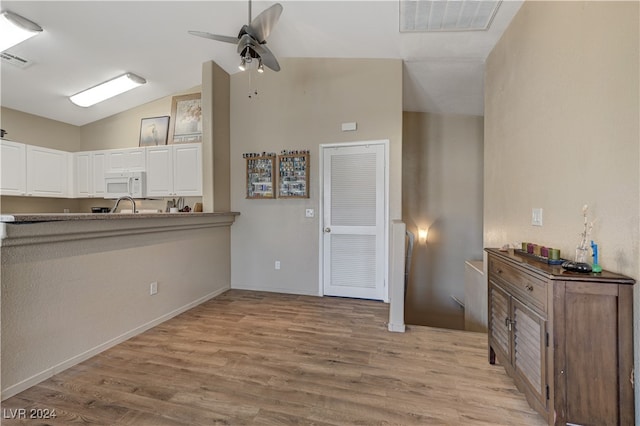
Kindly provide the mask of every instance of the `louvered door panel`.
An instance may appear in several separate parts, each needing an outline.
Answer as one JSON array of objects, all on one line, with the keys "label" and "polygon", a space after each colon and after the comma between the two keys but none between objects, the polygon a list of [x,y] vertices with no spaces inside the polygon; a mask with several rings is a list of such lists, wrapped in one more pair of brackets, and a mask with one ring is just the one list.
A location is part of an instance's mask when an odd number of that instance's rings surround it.
[{"label": "louvered door panel", "polygon": [[331,259],[331,286],[370,288],[375,288],[376,256],[376,237],[373,235],[334,235],[331,241],[332,258]]},{"label": "louvered door panel", "polygon": [[377,213],[376,209],[377,191],[375,183],[376,177],[376,153],[361,153],[357,154],[349,154],[331,157],[331,169],[333,184],[331,188],[331,217],[333,226],[375,226],[377,222]]},{"label": "louvered door panel", "polygon": [[498,357],[502,362],[511,363],[511,342],[510,331],[506,323],[510,316],[509,302],[510,296],[492,282],[490,284],[490,321],[492,346]]},{"label": "louvered door panel", "polygon": [[513,363],[517,372],[524,378],[526,383],[541,404],[546,405],[546,384],[544,360],[545,350],[546,321],[540,317],[516,299],[512,299],[514,323],[514,358]]}]

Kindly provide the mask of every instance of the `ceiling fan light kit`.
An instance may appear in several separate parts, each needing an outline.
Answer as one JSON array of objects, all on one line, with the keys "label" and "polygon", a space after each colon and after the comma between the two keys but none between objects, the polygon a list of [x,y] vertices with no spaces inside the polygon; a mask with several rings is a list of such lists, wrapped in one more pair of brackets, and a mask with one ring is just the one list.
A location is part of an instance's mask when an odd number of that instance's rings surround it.
[{"label": "ceiling fan light kit", "polygon": [[147,83],[145,79],[132,73],[127,73],[71,96],[69,99],[75,104],[82,107],[88,107]]},{"label": "ceiling fan light kit", "polygon": [[229,36],[220,35],[199,31],[189,31],[189,34],[222,42],[237,44],[237,52],[241,58],[239,69],[242,71],[246,70],[247,64],[251,64],[254,58],[258,60],[258,72],[264,72],[264,65],[276,72],[280,70],[280,66],[275,56],[266,45],[266,39],[277,22],[283,10],[282,4],[277,3],[271,6],[258,15],[255,19],[251,20],[251,0],[249,0],[249,23],[243,26],[236,38]]},{"label": "ceiling fan light kit", "polygon": [[0,53],[42,32],[43,30],[40,26],[29,20],[21,16],[9,11],[0,12]]}]

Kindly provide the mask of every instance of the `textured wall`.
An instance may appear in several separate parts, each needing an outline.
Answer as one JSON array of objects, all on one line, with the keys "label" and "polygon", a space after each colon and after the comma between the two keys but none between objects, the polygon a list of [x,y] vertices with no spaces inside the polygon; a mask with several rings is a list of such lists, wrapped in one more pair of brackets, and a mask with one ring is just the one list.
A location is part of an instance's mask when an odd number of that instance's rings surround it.
[{"label": "textured wall", "polygon": [[[318,167],[319,144],[330,143],[390,139],[390,220],[401,218],[402,61],[397,60],[299,59],[282,59],[279,73],[267,71],[263,74],[245,72],[231,75],[231,209],[242,213],[232,230],[232,287],[318,295],[319,172]],[[310,149],[310,199],[245,200],[245,160],[241,157],[244,152],[278,152],[283,149]],[[358,129],[354,132],[341,132],[341,122],[358,122]],[[315,208],[317,217],[311,219],[305,218],[305,208]],[[281,260],[282,270],[274,271],[274,260]],[[256,88],[259,94],[249,99],[248,95]]]},{"label": "textured wall", "polygon": [[[2,278],[1,322],[2,328],[2,398],[6,398],[85,358],[87,353],[95,353],[172,315],[184,308],[220,293],[230,287],[229,226],[174,230],[166,227],[159,232],[137,234],[134,228],[130,234],[116,237],[96,238],[1,248]],[[13,225],[23,227],[37,227],[63,236],[83,226],[94,226],[97,230],[114,231],[135,221],[186,221],[187,226],[194,222],[188,219],[140,219],[120,221],[95,221],[91,223],[59,222],[31,225]],[[150,297],[149,288],[152,281],[158,282],[158,294]]]},{"label": "textured wall", "polygon": [[[167,96],[106,118],[80,127],[81,139],[81,150],[85,151],[105,149],[130,148],[139,146],[140,126],[142,118],[162,116],[170,116],[171,110],[172,96]],[[187,94],[200,92],[201,88],[198,86],[175,95]]]},{"label": "textured wall", "polygon": [[[482,259],[483,135],[483,116],[463,116],[405,112],[403,123],[403,218],[408,230],[415,234],[415,242],[405,310],[406,323],[460,329],[464,328],[464,312],[451,296],[464,300],[464,264],[467,259]],[[418,229],[429,229],[427,244],[418,243]]]},{"label": "textured wall", "polygon": [[73,152],[82,150],[81,135],[79,127],[38,116],[7,108],[1,106],[0,111],[0,127],[8,132],[6,138],[14,141],[32,145]]},{"label": "textured wall", "polygon": [[[582,227],[582,205],[588,204],[596,221],[592,236],[600,248],[600,263],[606,269],[640,278],[639,225],[640,198],[639,117],[639,2],[594,2],[525,2],[487,61],[485,96],[485,168],[484,237],[485,247],[528,241],[559,247],[565,257],[573,257]],[[531,227],[531,210],[535,207],[544,208],[543,227]],[[636,366],[640,365],[637,342],[640,306],[636,283],[635,300]],[[639,387],[636,381],[636,402]]]}]

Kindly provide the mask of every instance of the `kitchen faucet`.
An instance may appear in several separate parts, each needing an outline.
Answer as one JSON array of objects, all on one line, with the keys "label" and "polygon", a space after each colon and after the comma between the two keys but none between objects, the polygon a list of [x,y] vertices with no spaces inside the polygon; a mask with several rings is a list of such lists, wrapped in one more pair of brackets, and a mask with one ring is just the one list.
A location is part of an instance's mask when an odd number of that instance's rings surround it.
[{"label": "kitchen faucet", "polygon": [[136,205],[135,201],[132,197],[128,196],[123,196],[118,198],[114,206],[111,210],[110,213],[115,213],[119,204],[120,201],[124,199],[129,200],[132,204],[132,212],[135,213],[136,213]]}]

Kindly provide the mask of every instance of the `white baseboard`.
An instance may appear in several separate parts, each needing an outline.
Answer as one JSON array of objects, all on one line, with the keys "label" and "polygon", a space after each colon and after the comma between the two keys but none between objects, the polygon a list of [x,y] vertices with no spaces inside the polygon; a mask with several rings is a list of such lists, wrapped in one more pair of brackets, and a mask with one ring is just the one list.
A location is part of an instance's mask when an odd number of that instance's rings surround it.
[{"label": "white baseboard", "polygon": [[232,284],[231,289],[258,291],[278,293],[290,294],[312,296],[319,296],[317,288],[301,290],[301,289],[282,288],[276,287],[264,287],[256,285],[246,284]]},{"label": "white baseboard", "polygon": [[68,359],[56,365],[46,369],[20,382],[3,389],[1,393],[3,401],[69,368],[94,356],[118,344],[162,323],[217,296],[230,289],[230,287],[226,286],[165,314],[153,320],[139,326],[129,331]]},{"label": "white baseboard", "polygon": [[405,325],[404,323],[398,324],[389,323],[388,326],[388,330],[391,332],[400,332],[404,333],[406,329]]}]

